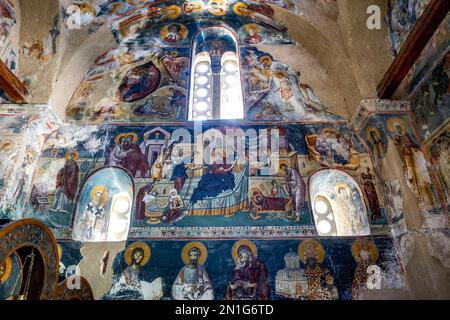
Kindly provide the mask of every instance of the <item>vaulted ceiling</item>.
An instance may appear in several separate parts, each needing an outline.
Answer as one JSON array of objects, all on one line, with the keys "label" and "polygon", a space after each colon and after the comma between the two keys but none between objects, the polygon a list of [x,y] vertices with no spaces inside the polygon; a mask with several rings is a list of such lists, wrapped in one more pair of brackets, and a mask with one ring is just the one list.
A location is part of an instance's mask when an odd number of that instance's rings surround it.
[{"label": "vaulted ceiling", "polygon": [[[261,44],[255,46],[260,50],[270,53],[275,59],[301,73],[301,81],[311,86],[320,100],[324,102],[331,111],[345,118],[350,118],[361,100],[376,97],[376,86],[383,76],[393,58],[390,50],[388,30],[383,18],[381,30],[370,30],[365,27],[368,16],[366,12],[368,6],[375,4],[381,8],[382,16],[386,16],[387,0],[301,0],[293,1],[283,8],[287,1],[252,1],[264,2],[274,10],[274,20],[281,22],[287,27],[287,35],[298,44],[293,45]],[[124,11],[150,4],[157,5],[163,1],[129,0],[115,1],[98,0],[98,3],[110,3],[110,5],[95,6],[96,0],[74,2],[84,3],[86,10],[94,7],[97,18],[91,20],[89,15],[82,16],[89,21],[79,29],[67,29],[67,8],[75,1],[69,0],[20,0],[16,6],[17,22],[20,31],[19,44],[20,48],[18,77],[27,85],[31,93],[31,103],[50,103],[56,113],[64,119],[66,108],[89,68],[100,54],[115,48],[119,45],[114,33],[114,22],[117,16],[105,9],[121,4]],[[43,54],[36,52],[37,44],[43,44]]]}]

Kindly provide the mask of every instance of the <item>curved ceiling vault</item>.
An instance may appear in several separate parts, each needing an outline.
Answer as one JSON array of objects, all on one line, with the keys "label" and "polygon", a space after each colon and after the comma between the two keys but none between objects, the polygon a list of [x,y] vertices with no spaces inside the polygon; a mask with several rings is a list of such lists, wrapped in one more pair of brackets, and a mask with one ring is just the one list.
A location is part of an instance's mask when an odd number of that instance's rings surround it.
[{"label": "curved ceiling vault", "polygon": [[[300,73],[300,82],[310,85],[320,100],[334,113],[348,120],[362,99],[376,97],[376,86],[392,60],[390,53],[387,28],[383,23],[382,30],[369,30],[360,26],[365,24],[367,6],[371,4],[379,4],[385,14],[386,8],[386,0],[361,0],[357,2],[346,0],[302,0],[294,2],[296,8],[282,8],[273,4],[280,1],[263,1],[273,9],[275,22],[282,21],[287,29],[287,35],[297,43],[296,45],[280,45],[269,43],[256,44],[257,49],[268,53],[275,59]],[[44,56],[29,50],[20,50],[20,69],[19,76],[29,88],[34,103],[50,103],[58,115],[64,119],[66,109],[88,70],[98,56],[119,46],[111,17],[101,15],[80,29],[70,30],[65,26],[67,15],[62,8],[66,8],[71,4],[71,0],[54,1],[50,0],[20,0],[20,43],[22,47],[37,47],[42,44],[44,48]],[[137,2],[153,2],[157,6],[160,1],[133,1]]]}]

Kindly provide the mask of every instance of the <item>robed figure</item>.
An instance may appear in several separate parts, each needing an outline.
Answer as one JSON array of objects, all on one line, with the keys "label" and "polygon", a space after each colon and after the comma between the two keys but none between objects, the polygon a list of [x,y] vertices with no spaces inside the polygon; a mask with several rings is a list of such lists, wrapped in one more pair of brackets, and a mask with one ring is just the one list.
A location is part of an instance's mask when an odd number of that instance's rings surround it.
[{"label": "robed figure", "polygon": [[241,244],[238,241],[233,248],[233,252],[237,251],[237,256],[235,260],[236,266],[234,271],[226,293],[225,300],[270,300],[270,289],[268,283],[268,272],[265,264],[256,258],[256,248],[250,241],[249,245]]},{"label": "robed figure", "polygon": [[196,189],[195,189],[191,198],[191,204],[194,204],[208,197],[217,197],[221,193],[227,190],[233,190],[235,187],[235,178],[232,172],[237,163],[231,164],[225,164],[226,160],[224,156],[223,160],[217,162],[215,161],[210,165],[206,166],[206,173],[200,179]]},{"label": "robed figure", "polygon": [[292,168],[285,164],[281,164],[280,169],[286,173],[286,184],[288,188],[289,195],[292,200],[293,204],[293,208],[297,215],[301,214],[301,213],[305,206],[306,185],[302,177],[298,171]]},{"label": "robed figure", "polygon": [[207,249],[201,242],[190,242],[183,248],[181,256],[185,265],[179,272],[172,287],[172,297],[176,300],[214,300],[214,294],[212,284],[208,274],[204,266],[207,256]]},{"label": "robed figure", "polygon": [[374,221],[382,218],[381,212],[377,195],[374,183],[372,181],[374,177],[370,172],[370,168],[366,168],[366,173],[361,173],[361,177],[363,181],[363,187],[364,193],[365,195],[372,213],[371,220]]},{"label": "robed figure", "polygon": [[58,212],[68,212],[67,206],[72,203],[75,199],[77,191],[79,180],[79,167],[76,161],[78,155],[74,150],[66,155],[66,161],[64,167],[59,170],[57,174],[56,183],[56,188],[53,207],[52,206],[51,211]]}]

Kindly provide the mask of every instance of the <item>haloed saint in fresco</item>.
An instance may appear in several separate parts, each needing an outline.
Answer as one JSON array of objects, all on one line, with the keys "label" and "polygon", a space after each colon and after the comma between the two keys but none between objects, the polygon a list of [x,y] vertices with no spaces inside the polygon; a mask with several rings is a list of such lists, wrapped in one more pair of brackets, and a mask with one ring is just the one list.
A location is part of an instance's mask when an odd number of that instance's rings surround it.
[{"label": "haloed saint in fresco", "polygon": [[427,209],[434,207],[434,199],[430,188],[431,182],[425,160],[418,144],[409,135],[406,122],[401,118],[394,117],[388,119],[386,126],[390,132],[398,151],[401,156],[406,173],[407,183],[418,198],[423,199],[423,203]]},{"label": "haloed saint in fresco", "polygon": [[300,259],[306,266],[304,270],[304,274],[307,278],[308,286],[308,290],[302,295],[305,300],[338,300],[338,291],[334,282],[334,278],[329,269],[321,265],[325,256],[325,252],[323,246],[318,241],[311,239],[306,239],[299,244],[298,251],[298,255]]},{"label": "haloed saint in fresco", "polygon": [[375,178],[373,174],[371,174],[370,170],[367,166],[366,172],[361,173],[361,177],[363,182],[363,190],[368,203],[372,214],[371,217],[371,222],[383,218],[381,212],[380,208],[377,194],[375,186],[373,182]]},{"label": "haloed saint in fresco", "polygon": [[208,253],[206,247],[201,242],[191,242],[186,244],[182,251],[181,256],[185,265],[179,272],[172,287],[172,297],[176,300],[213,300],[214,298],[212,283],[204,266]]},{"label": "haloed saint in fresco", "polygon": [[306,185],[300,173],[295,169],[290,167],[286,164],[281,164],[280,168],[286,175],[286,184],[288,188],[289,195],[293,202],[293,208],[296,213],[298,222],[300,220],[300,216],[303,212],[304,206],[305,208],[305,203]]},{"label": "haloed saint in fresco", "polygon": [[367,283],[369,275],[369,267],[374,266],[378,259],[379,255],[378,250],[376,246],[372,241],[365,239],[360,239],[355,241],[352,245],[352,254],[357,264],[355,271],[353,280],[352,285],[352,296],[353,300],[364,300],[364,293],[367,288]]},{"label": "haloed saint in fresco", "polygon": [[268,282],[268,271],[265,264],[257,258],[257,247],[250,241],[246,240],[242,240],[235,243],[232,249],[232,255],[236,265],[231,279],[229,283],[225,298],[227,300],[270,300],[270,288]]},{"label": "haloed saint in fresco", "polygon": [[120,134],[115,138],[115,145],[110,153],[105,165],[115,166],[119,166],[125,169],[135,178],[139,173],[141,177],[145,177],[147,175],[150,168],[147,158],[137,143],[138,137],[136,133],[133,132]]},{"label": "haloed saint in fresco", "polygon": [[74,233],[77,234],[81,241],[106,241],[108,215],[106,214],[105,207],[108,200],[108,189],[104,186],[95,186],[90,193],[90,202],[87,203],[79,219],[79,223],[75,227]]},{"label": "haloed saint in fresco", "polygon": [[73,204],[76,196],[79,180],[79,167],[76,161],[80,155],[75,151],[69,151],[65,157],[66,161],[64,167],[59,170],[57,175],[56,182],[56,188],[53,205],[50,211],[53,212],[57,212],[70,213],[66,210],[68,210],[69,205]]},{"label": "haloed saint in fresco", "polygon": [[150,247],[145,242],[134,242],[127,247],[124,254],[125,261],[128,266],[122,272],[118,279],[114,280],[113,285],[109,293],[103,298],[106,300],[157,300],[161,299],[163,295],[161,278],[155,279],[152,283],[142,280],[141,273],[142,268],[149,262],[151,255]]}]

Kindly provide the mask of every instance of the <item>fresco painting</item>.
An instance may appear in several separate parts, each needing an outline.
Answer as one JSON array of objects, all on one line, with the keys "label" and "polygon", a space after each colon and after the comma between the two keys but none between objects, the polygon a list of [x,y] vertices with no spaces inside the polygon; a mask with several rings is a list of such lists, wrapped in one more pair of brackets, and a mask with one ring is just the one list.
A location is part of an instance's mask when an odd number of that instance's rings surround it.
[{"label": "fresco painting", "polygon": [[0,178],[0,216],[10,219],[20,218],[27,203],[30,190],[30,185],[36,164],[39,159],[44,142],[42,137],[57,129],[57,125],[53,115],[42,115],[43,106],[34,106],[24,109],[16,110],[13,105],[0,106],[0,128],[0,160],[0,171],[2,175]]},{"label": "fresco painting", "polygon": [[[434,178],[435,172],[428,170],[428,163],[422,151],[416,134],[413,130],[413,126],[408,115],[404,113],[398,114],[378,114],[370,118],[361,130],[363,139],[370,149],[374,161],[377,166],[378,170],[387,165],[384,160],[388,152],[396,152],[400,157],[404,171],[404,174],[408,188],[412,191],[418,200],[422,211],[433,214],[442,212],[442,208],[440,203],[437,186],[434,182]],[[384,181],[386,192],[394,197],[389,205],[392,209],[393,205],[397,208],[389,211],[392,213],[391,219],[396,221],[400,220],[403,215],[402,208],[404,207],[398,203],[398,198],[401,194],[399,184],[393,179],[388,181]]]},{"label": "fresco painting", "polygon": [[[443,126],[448,85],[447,56],[412,99],[417,106],[414,117],[439,181],[439,187],[435,184],[407,113],[380,114],[369,119],[356,134],[348,125],[348,121],[330,111],[297,71],[262,50],[258,45],[290,46],[299,44],[289,38],[287,29],[267,2],[295,12],[295,1],[201,1],[119,1],[100,0],[75,2],[81,11],[80,24],[91,34],[104,25],[111,27],[117,47],[98,56],[71,97],[66,109],[66,124],[33,112],[0,117],[0,216],[5,219],[36,218],[46,223],[58,238],[59,280],[69,279],[87,257],[82,249],[96,242],[121,242],[125,249],[116,256],[105,250],[96,257],[101,278],[113,269],[112,285],[100,298],[107,300],[361,300],[371,297],[369,266],[381,272],[381,287],[387,289],[406,288],[403,272],[392,237],[406,233],[402,188],[398,179],[380,180],[380,173],[388,152],[394,149],[400,156],[408,186],[419,201],[421,210],[427,214],[441,213],[438,190],[448,190],[448,126]],[[189,95],[195,87],[191,80],[192,52],[209,52],[222,68],[224,52],[232,52],[241,69],[244,115],[239,120],[189,121]],[[400,1],[391,4],[392,40],[396,51],[427,2],[417,0],[408,8]],[[44,61],[50,47],[48,43],[26,44],[24,54]],[[7,264],[0,269],[0,298],[11,290],[9,270]],[[68,28],[73,21],[67,9],[74,1],[61,1],[63,25]],[[59,32],[53,29],[53,47]]]},{"label": "fresco painting", "polygon": [[[302,300],[335,300],[364,299],[370,292],[367,285],[369,275],[365,272],[368,265],[376,265],[380,270],[381,288],[402,288],[405,283],[398,258],[389,238],[377,238],[341,239],[310,239],[271,241],[252,240],[228,241],[146,241],[128,242],[126,248],[113,259],[114,274],[111,289],[101,298],[107,300],[129,299],[134,300],[265,300],[285,300],[289,299]],[[70,252],[76,258],[79,254],[75,249]],[[339,267],[344,261],[350,267],[346,268]]]},{"label": "fresco painting", "polygon": [[[332,132],[344,137],[346,141],[337,139],[332,146],[337,150],[345,150],[350,142],[354,156],[359,160],[350,166],[311,158],[309,140],[311,132],[325,130],[326,125],[308,125],[244,126],[204,125],[199,132],[197,126],[179,127],[113,126],[89,127],[83,131],[70,127],[70,131],[76,133],[71,139],[62,139],[64,131],[56,132],[48,137],[43,153],[36,167],[25,216],[41,219],[57,231],[75,227],[74,223],[90,201],[106,212],[111,204],[91,197],[92,186],[85,192],[86,179],[92,174],[103,168],[121,168],[132,179],[134,186],[133,205],[130,214],[132,237],[153,236],[157,238],[178,237],[192,237],[196,234],[210,237],[220,229],[231,237],[246,234],[251,231],[265,237],[275,230],[282,235],[287,233],[283,226],[292,226],[288,234],[306,235],[316,233],[310,193],[311,186],[310,177],[320,169],[339,169],[349,175],[348,185],[357,184],[357,196],[364,209],[366,220],[373,225],[387,225],[384,206],[379,195],[379,188],[369,156],[357,139],[343,126],[328,127]],[[114,187],[112,178],[98,184],[109,198]],[[332,189],[333,197],[337,195],[337,191]]]},{"label": "fresco painting", "polygon": [[74,212],[73,225],[73,239],[85,242],[112,241],[125,241],[127,238],[134,195],[134,190],[133,181],[130,175],[124,170],[119,168],[110,167],[98,170],[91,174],[85,181],[79,195],[76,208]]},{"label": "fresco painting", "polygon": [[7,258],[3,262],[0,266],[0,300],[7,300],[9,297],[19,295],[21,288],[23,275],[22,266],[22,261],[17,253],[13,253],[12,255]]},{"label": "fresco painting", "polygon": [[[114,3],[117,16],[110,24],[118,44],[117,48],[98,57],[73,95],[66,109],[67,120],[71,122],[91,124],[105,123],[181,123],[187,120],[189,73],[191,61],[191,49],[194,39],[198,49],[203,46],[198,36],[213,27],[220,27],[237,35],[237,41],[242,50],[241,54],[247,57],[243,64],[256,54],[252,47],[248,53],[244,48],[250,45],[262,44],[279,45],[296,45],[286,34],[286,28],[273,19],[273,9],[261,2],[248,1],[248,3],[232,1],[210,2],[207,10],[200,12],[200,2],[188,3],[184,2],[183,10],[177,0],[162,4],[143,4],[122,14],[119,8],[126,7],[130,4]],[[258,57],[251,66],[251,70],[243,70],[244,76],[248,73],[253,76],[249,83],[247,107],[250,121],[265,121],[283,120],[290,116],[293,121],[308,120],[338,120],[338,117],[325,111],[326,107],[322,104],[308,85],[298,82],[298,75],[277,62],[260,63],[259,56],[267,56],[263,53],[257,53]],[[227,52],[226,43],[217,43],[214,49],[219,52]],[[86,4],[79,10],[97,13],[97,9],[85,9],[90,6]],[[211,19],[211,15],[224,18],[217,21]],[[259,117],[260,112],[266,112],[267,117]]]},{"label": "fresco painting", "polygon": [[319,100],[310,86],[301,82],[300,73],[296,72],[286,65],[274,60],[272,56],[253,47],[241,48],[241,62],[243,70],[244,85],[244,104],[246,108],[246,119],[250,122],[272,122],[281,121],[285,122],[316,121],[326,121],[335,122],[343,119],[328,111],[326,106]]},{"label": "fresco painting", "polygon": [[447,208],[450,204],[450,167],[449,163],[450,155],[449,151],[450,149],[450,121],[447,120],[444,125],[425,141],[426,150],[431,158],[431,164],[435,174],[438,178],[441,189],[445,194]]},{"label": "fresco painting", "polygon": [[422,139],[425,140],[433,133],[447,120],[450,115],[450,112],[448,107],[450,103],[449,84],[449,80],[450,52],[447,52],[439,63],[423,82],[418,87],[415,92],[411,94],[410,98],[413,108],[413,115]]},{"label": "fresco painting", "polygon": [[[237,21],[241,23],[248,21],[264,24],[280,29],[279,25],[273,20],[274,10],[262,1],[248,1],[226,0],[216,1],[196,0],[178,1],[174,0],[168,1],[159,1],[141,2],[98,0],[93,2],[65,0],[61,2],[62,10],[65,14],[64,18],[67,28],[76,25],[87,28],[91,32],[97,31],[99,26],[109,24],[115,32],[118,39],[122,39],[133,33],[141,32],[168,22],[179,21],[190,21],[201,18],[205,19],[220,18],[229,21]],[[264,1],[292,11],[296,10],[294,1]],[[80,17],[75,18],[69,14],[71,5],[77,6],[80,11]]]},{"label": "fresco painting", "polygon": [[80,251],[82,245],[80,242],[72,241],[58,241],[57,246],[58,253],[59,259],[59,283],[69,278],[74,275],[78,271],[76,269],[79,264],[83,258],[83,257]]},{"label": "fresco painting", "polygon": [[[320,235],[327,236],[369,235],[370,231],[368,215],[362,191],[352,178],[337,170],[323,170],[316,173],[310,178],[310,199],[312,199],[312,205],[315,218],[316,227]],[[378,198],[373,184],[370,189],[366,187],[366,181],[364,181],[364,190],[369,203],[372,204],[373,200]],[[379,207],[368,206],[371,210],[371,220],[383,219]]]},{"label": "fresco painting", "polygon": [[1,0],[0,3],[0,59],[11,71],[15,73],[18,69],[18,62],[17,49],[12,42],[11,35],[16,25],[16,14],[13,1],[11,0]]},{"label": "fresco painting", "polygon": [[402,159],[406,175],[408,185],[415,194],[418,199],[423,199],[422,203],[424,207],[430,210],[441,206],[437,202],[430,176],[428,172],[426,161],[414,136],[408,129],[408,120],[401,117],[390,117],[386,124],[387,129]]},{"label": "fresco painting", "polygon": [[[408,85],[408,92],[413,93],[418,89],[424,79],[428,78],[435,68],[444,60],[448,61],[448,55],[450,42],[450,15],[448,14],[441,23],[421,53],[420,57],[418,58],[407,77],[405,81]],[[448,62],[444,66],[444,72],[448,73]]]},{"label": "fresco painting", "polygon": [[68,120],[91,123],[116,122],[182,122],[186,121],[187,95],[187,83],[189,66],[188,51],[184,49],[170,49],[162,50],[146,48],[119,48],[99,56],[74,94],[67,109]]},{"label": "fresco painting", "polygon": [[388,14],[387,18],[390,31],[390,39],[393,53],[397,55],[402,45],[410,33],[416,22],[420,17],[424,11],[430,0],[415,0],[411,1],[405,0],[390,0],[388,3]]}]

